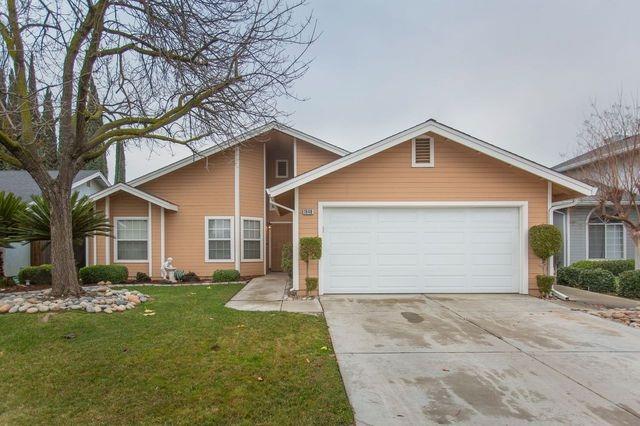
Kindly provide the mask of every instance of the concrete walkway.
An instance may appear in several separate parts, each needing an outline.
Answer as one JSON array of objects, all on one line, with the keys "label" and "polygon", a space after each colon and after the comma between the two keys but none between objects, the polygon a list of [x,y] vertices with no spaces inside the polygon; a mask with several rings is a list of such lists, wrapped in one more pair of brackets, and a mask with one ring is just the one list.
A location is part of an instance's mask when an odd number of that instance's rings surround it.
[{"label": "concrete walkway", "polygon": [[245,311],[278,311],[314,314],[322,313],[322,308],[317,298],[312,300],[291,300],[286,297],[286,290],[288,278],[286,274],[282,273],[271,273],[265,276],[256,278],[252,280],[229,301],[225,306],[233,309]]},{"label": "concrete walkway", "polygon": [[569,297],[569,302],[573,302],[586,307],[602,306],[608,308],[615,308],[632,309],[640,306],[640,300],[636,300],[624,298],[603,294],[592,292],[570,287],[560,285],[556,285],[553,287]]}]

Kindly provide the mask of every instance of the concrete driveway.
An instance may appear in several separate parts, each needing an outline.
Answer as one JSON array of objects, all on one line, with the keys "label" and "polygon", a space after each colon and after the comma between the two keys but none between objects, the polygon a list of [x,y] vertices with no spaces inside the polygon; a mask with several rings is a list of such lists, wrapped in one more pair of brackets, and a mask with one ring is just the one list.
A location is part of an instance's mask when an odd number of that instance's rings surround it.
[{"label": "concrete driveway", "polygon": [[458,423],[499,425],[524,423],[605,424],[640,424],[640,331],[536,298],[518,295],[384,295],[380,296],[323,296],[321,300],[345,385],[359,424],[389,425],[393,424]]}]

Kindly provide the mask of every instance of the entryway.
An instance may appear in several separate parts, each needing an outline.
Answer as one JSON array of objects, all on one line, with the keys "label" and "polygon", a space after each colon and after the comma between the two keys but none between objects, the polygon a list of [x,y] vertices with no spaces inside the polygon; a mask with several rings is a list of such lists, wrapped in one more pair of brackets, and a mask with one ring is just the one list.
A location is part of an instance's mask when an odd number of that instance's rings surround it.
[{"label": "entryway", "polygon": [[284,245],[292,242],[292,222],[287,222],[271,221],[268,228],[269,234],[269,270],[273,272],[282,272],[281,262],[282,258],[282,250]]}]

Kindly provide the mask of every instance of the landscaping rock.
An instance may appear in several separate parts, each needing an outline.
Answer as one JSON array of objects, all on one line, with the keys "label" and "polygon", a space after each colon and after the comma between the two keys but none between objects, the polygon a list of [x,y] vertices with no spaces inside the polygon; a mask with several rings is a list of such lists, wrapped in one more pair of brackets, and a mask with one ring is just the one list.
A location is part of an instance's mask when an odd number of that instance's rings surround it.
[{"label": "landscaping rock", "polygon": [[11,310],[12,306],[8,304],[5,304],[0,306],[0,314],[4,313],[8,313]]},{"label": "landscaping rock", "polygon": [[32,306],[27,309],[26,308],[26,313],[31,313],[29,314],[36,313],[38,312],[38,308]]},{"label": "landscaping rock", "polygon": [[616,308],[614,309],[604,309],[592,311],[588,312],[591,314],[606,319],[621,323],[632,327],[636,327],[640,328],[640,313],[637,308],[627,309]]},{"label": "landscaping rock", "polygon": [[129,294],[128,296],[127,294],[127,300],[132,303],[136,305],[140,303],[141,301],[139,297],[137,295],[133,294]]}]

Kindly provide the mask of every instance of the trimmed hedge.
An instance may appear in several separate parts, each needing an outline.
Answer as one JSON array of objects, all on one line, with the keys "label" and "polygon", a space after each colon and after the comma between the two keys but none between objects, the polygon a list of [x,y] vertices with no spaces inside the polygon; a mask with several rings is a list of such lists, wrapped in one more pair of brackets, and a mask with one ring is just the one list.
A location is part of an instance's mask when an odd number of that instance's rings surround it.
[{"label": "trimmed hedge", "polygon": [[24,285],[28,279],[30,284],[41,285],[52,285],[52,273],[53,265],[49,264],[44,264],[42,265],[25,267],[21,269],[18,274],[19,282]]},{"label": "trimmed hedge", "polygon": [[542,224],[533,226],[529,230],[529,245],[536,256],[543,260],[545,260],[559,252],[562,246],[562,236],[560,230],[552,224]]},{"label": "trimmed hedge", "polygon": [[632,271],[627,271],[620,274],[618,283],[617,294],[622,297],[636,298],[640,298],[640,270],[634,270]]},{"label": "trimmed hedge", "polygon": [[570,266],[572,267],[582,269],[603,269],[608,271],[617,276],[626,271],[630,271],[635,269],[635,261],[632,259],[622,259],[618,260],[583,260],[575,262]]},{"label": "trimmed hedge", "polygon": [[136,275],[135,281],[138,283],[146,283],[151,282],[151,279],[148,274],[147,274],[143,272],[137,272]]},{"label": "trimmed hedge", "polygon": [[109,281],[114,284],[125,282],[128,278],[128,268],[122,265],[93,265],[84,267],[79,270],[79,276],[83,284],[94,284],[103,281]]},{"label": "trimmed hedge", "polygon": [[594,292],[603,293],[613,293],[616,291],[615,276],[609,271],[597,268],[599,269],[586,269],[581,271],[580,278],[581,288]]},{"label": "trimmed hedge", "polygon": [[306,288],[307,292],[312,292],[318,289],[318,278],[310,277],[306,277],[305,280]]},{"label": "trimmed hedge", "polygon": [[240,271],[233,269],[220,269],[222,270],[217,270],[213,273],[212,280],[214,282],[234,282],[240,280]]},{"label": "trimmed hedge", "polygon": [[580,288],[580,276],[583,270],[575,267],[570,266],[568,267],[562,267],[558,268],[557,273],[557,284],[572,287]]}]

